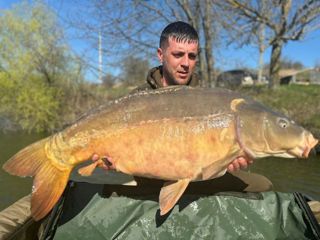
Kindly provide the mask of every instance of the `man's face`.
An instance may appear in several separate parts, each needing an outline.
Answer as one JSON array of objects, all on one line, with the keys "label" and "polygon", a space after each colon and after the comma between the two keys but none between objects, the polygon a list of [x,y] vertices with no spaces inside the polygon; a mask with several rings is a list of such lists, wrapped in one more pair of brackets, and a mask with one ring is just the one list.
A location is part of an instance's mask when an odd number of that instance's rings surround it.
[{"label": "man's face", "polygon": [[197,54],[198,44],[197,42],[189,43],[187,41],[181,42],[175,42],[170,36],[168,45],[166,49],[158,48],[158,57],[163,66],[163,86],[176,85],[183,85],[187,84],[193,72],[196,60]]}]

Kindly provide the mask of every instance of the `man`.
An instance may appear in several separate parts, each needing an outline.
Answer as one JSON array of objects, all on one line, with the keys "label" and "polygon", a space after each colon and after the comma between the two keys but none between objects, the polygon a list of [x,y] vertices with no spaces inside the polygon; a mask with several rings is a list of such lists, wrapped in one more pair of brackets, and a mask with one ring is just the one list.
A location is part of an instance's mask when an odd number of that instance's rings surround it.
[{"label": "man", "polygon": [[[162,65],[151,69],[148,74],[146,83],[134,90],[134,92],[150,89],[155,89],[172,85],[182,85],[197,86],[199,82],[197,76],[193,72],[197,57],[199,40],[197,32],[193,27],[186,23],[179,21],[170,24],[164,29],[161,35],[159,47],[157,50],[158,58]],[[272,184],[266,177],[256,174],[252,174],[242,171],[238,171],[241,167],[246,168],[248,164],[254,162],[251,160],[244,157],[239,157],[232,162],[228,167],[228,173],[221,177],[218,181],[222,191],[224,190],[243,191],[253,191],[257,192],[264,191],[268,191],[272,189]],[[224,186],[219,183],[226,181],[226,185]]]},{"label": "man", "polygon": [[160,45],[157,50],[159,61],[163,64],[160,66],[152,69],[148,72],[147,83],[137,88],[135,91],[139,91],[147,89],[154,89],[171,85],[181,85],[198,86],[199,81],[197,77],[193,72],[196,61],[198,49],[198,35],[194,28],[188,24],[183,22],[174,22],[176,23],[169,24],[163,31],[160,38]]}]

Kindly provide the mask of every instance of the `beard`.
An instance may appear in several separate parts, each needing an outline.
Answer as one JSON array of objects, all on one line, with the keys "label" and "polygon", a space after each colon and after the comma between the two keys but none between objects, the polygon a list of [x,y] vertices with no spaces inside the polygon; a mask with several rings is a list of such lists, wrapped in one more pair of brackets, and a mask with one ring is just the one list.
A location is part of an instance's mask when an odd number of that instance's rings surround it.
[{"label": "beard", "polygon": [[179,78],[169,71],[163,67],[163,75],[167,84],[170,85],[187,85],[190,80],[191,76],[189,76],[186,78]]}]

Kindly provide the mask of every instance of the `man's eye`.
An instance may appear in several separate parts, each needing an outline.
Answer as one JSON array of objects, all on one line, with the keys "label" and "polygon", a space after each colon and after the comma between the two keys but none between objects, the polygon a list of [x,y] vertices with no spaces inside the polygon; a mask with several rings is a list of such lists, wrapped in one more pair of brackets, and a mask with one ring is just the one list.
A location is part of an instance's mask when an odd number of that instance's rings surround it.
[{"label": "man's eye", "polygon": [[189,59],[194,60],[196,59],[196,55],[192,54],[190,54],[189,57]]},{"label": "man's eye", "polygon": [[184,54],[179,53],[173,54],[173,56],[177,58],[184,56],[182,55]]}]

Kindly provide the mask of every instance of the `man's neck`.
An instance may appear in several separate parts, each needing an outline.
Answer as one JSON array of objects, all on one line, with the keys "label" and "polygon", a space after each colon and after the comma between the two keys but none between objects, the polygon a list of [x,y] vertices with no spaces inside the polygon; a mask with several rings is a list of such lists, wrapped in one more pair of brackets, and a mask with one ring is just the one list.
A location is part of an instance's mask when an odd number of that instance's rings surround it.
[{"label": "man's neck", "polygon": [[169,85],[165,78],[164,75],[161,80],[163,88],[164,87],[166,87],[170,85],[170,83]]},{"label": "man's neck", "polygon": [[168,75],[166,75],[166,74],[163,70],[162,75],[161,82],[163,87],[172,86],[170,85],[175,85]]}]

